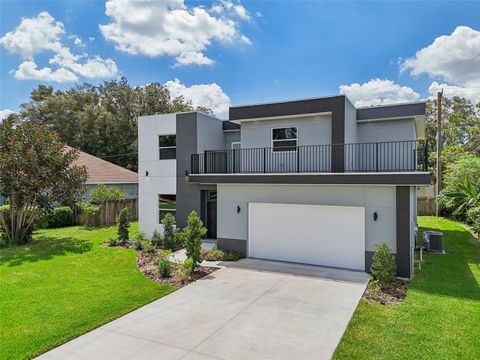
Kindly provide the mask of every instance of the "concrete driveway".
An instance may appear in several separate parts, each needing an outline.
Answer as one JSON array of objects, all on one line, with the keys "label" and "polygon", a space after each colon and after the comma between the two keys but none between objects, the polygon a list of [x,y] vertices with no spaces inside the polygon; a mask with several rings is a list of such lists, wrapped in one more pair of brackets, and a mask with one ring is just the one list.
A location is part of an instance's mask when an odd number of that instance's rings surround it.
[{"label": "concrete driveway", "polygon": [[246,259],[221,269],[209,276],[63,345],[43,355],[42,359],[185,359],[277,359],[330,359],[364,291],[368,278],[366,273],[327,268]]}]

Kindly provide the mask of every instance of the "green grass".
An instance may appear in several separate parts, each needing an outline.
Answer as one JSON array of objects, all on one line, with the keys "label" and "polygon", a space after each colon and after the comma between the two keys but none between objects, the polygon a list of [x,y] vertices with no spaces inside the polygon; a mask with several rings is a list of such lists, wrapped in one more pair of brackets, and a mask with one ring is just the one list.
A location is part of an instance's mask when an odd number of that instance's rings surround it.
[{"label": "green grass", "polygon": [[444,244],[446,255],[427,254],[421,270],[416,269],[416,273],[409,287],[406,299],[398,306],[384,306],[361,300],[335,353],[334,359],[480,359],[480,252],[478,244],[461,224],[449,220],[430,217],[419,217],[419,224],[423,230],[430,229],[441,230],[444,234]]},{"label": "green grass", "polygon": [[[86,230],[76,227],[69,228],[42,230],[37,233],[33,242],[25,246],[4,249],[0,249],[0,359],[30,358],[82,334],[171,292],[174,288],[153,282],[139,272],[136,266],[136,251],[117,248],[106,248],[99,246],[110,237],[116,235],[116,228],[102,228],[91,230]],[[137,224],[132,224],[132,230],[136,232]]]}]

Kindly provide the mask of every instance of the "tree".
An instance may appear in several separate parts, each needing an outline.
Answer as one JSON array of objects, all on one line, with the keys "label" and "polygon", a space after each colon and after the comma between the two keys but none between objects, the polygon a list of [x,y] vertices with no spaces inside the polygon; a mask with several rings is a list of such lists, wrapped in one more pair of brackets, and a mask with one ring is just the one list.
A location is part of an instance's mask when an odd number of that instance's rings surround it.
[{"label": "tree", "polygon": [[181,231],[180,236],[182,240],[185,247],[186,251],[187,258],[191,258],[194,262],[194,266],[201,262],[201,246],[202,242],[201,238],[207,233],[207,229],[203,227],[203,223],[196,212],[197,211],[192,211],[189,215],[187,219],[187,226]]},{"label": "tree", "polygon": [[125,208],[121,210],[118,220],[118,239],[120,243],[124,245],[129,239],[129,229],[130,225],[129,220],[129,215],[128,208]]},{"label": "tree", "polygon": [[87,178],[86,168],[72,164],[78,157],[78,150],[66,150],[58,135],[36,121],[28,121],[15,125],[15,117],[9,117],[0,124],[0,188],[4,196],[8,197],[9,209],[7,213],[0,214],[0,226],[3,230],[9,243],[25,243],[30,239],[34,223],[42,209],[47,209],[55,202],[71,204],[79,199],[85,190],[84,184]]},{"label": "tree", "polygon": [[161,223],[163,226],[164,231],[163,238],[163,246],[165,249],[172,250],[176,250],[177,244],[177,235],[174,227],[175,223],[175,218],[172,214],[168,213],[161,219]]},{"label": "tree", "polygon": [[127,194],[117,187],[113,186],[107,186],[103,184],[98,184],[91,192],[90,197],[92,203],[102,205],[110,201],[119,201],[124,200]]},{"label": "tree", "polygon": [[[108,160],[122,166],[133,170],[137,170],[137,120],[138,116],[187,111],[191,111],[195,108],[182,97],[172,98],[168,88],[158,83],[153,83],[143,86],[134,87],[129,84],[125,77],[118,80],[107,81],[97,86],[89,84],[77,85],[67,90],[58,90],[42,85],[32,91],[29,103],[22,104],[19,116],[22,120],[35,119],[57,131],[61,139],[72,147],[77,147],[88,153],[101,158],[108,156]],[[207,109],[196,108],[200,111],[211,112]]]}]

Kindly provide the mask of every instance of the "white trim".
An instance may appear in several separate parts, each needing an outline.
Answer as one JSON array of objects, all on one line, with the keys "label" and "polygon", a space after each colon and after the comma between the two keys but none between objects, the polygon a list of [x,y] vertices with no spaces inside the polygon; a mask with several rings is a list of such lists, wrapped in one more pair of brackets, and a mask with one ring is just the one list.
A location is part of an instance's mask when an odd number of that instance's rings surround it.
[{"label": "white trim", "polygon": [[233,146],[235,144],[239,144],[241,147],[241,142],[239,141],[234,141],[236,142],[231,142],[231,149],[233,150],[234,149]]}]

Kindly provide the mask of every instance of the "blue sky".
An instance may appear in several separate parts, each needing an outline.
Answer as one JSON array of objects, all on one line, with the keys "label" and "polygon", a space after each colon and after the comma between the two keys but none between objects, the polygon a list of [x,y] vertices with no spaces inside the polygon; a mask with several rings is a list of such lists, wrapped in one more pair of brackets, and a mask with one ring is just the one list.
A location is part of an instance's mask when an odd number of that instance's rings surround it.
[{"label": "blue sky", "polygon": [[[480,2],[426,1],[422,2],[272,1],[230,1],[216,2],[169,0],[168,6],[160,1],[153,5],[132,3],[127,0],[110,0],[110,11],[103,1],[2,1],[0,5],[0,109],[18,110],[19,105],[28,99],[30,91],[40,83],[64,89],[83,81],[97,83],[124,75],[134,85],[156,82],[169,83],[174,95],[182,94],[195,103],[212,107],[221,116],[225,116],[225,108],[230,105],[329,95],[342,91],[355,101],[357,106],[421,100],[443,87],[448,95],[459,94],[477,102],[480,96]],[[60,30],[49,38],[31,38],[24,44],[17,39],[24,39],[19,28],[23,17]],[[23,27],[25,33],[43,33],[45,29],[34,24]],[[42,74],[31,71],[34,62],[36,70],[48,68]],[[190,30],[186,31],[183,20],[192,22]],[[63,60],[52,61],[52,57],[63,53]],[[65,61],[65,53],[79,57]],[[18,67],[26,62],[28,66],[17,72]],[[96,63],[86,64],[90,59],[98,59]],[[125,18],[133,23],[125,25]],[[61,69],[61,73],[51,73]]]}]

